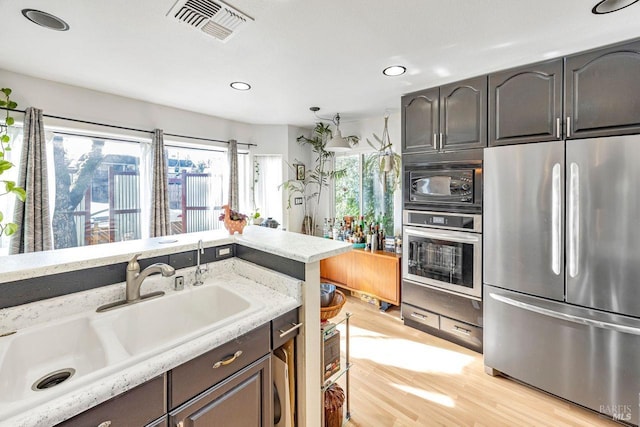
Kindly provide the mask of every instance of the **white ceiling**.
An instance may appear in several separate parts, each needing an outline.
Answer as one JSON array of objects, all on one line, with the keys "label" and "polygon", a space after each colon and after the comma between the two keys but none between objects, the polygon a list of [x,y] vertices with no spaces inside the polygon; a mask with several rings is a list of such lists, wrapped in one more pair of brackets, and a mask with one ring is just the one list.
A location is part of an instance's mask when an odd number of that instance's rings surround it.
[{"label": "white ceiling", "polygon": [[[315,121],[308,108],[319,105],[321,115],[330,116],[339,111],[344,121],[383,115],[385,110],[398,111],[402,94],[481,74],[550,58],[640,36],[640,3],[609,15],[595,16],[590,11],[597,0],[228,0],[230,4],[256,19],[225,44],[166,17],[175,0],[121,0],[99,1],[0,0],[1,33],[0,68],[56,81],[248,123],[310,125]],[[21,14],[22,7],[42,10],[63,18],[72,28],[66,32],[51,31],[30,23]],[[404,64],[409,72],[399,77],[383,77],[381,70],[391,64]],[[249,82],[253,88],[247,92],[232,90],[228,83],[238,80]]]}]

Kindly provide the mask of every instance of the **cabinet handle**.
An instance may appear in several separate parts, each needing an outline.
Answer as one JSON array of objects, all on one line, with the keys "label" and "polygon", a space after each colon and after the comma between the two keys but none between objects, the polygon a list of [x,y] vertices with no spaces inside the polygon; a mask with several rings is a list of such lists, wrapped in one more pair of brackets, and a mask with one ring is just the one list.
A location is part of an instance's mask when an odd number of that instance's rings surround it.
[{"label": "cabinet handle", "polygon": [[433,135],[433,144],[434,150],[438,151],[437,140],[437,135],[435,132]]},{"label": "cabinet handle", "polygon": [[279,329],[280,334],[279,337],[282,338],[287,335],[301,327],[304,324],[302,323],[297,323],[299,324],[293,323],[291,323],[292,327],[285,331],[284,331],[281,329]]},{"label": "cabinet handle", "polygon": [[97,427],[110,427],[112,423],[112,421],[108,420],[109,421],[104,421],[97,425]]},{"label": "cabinet handle", "polygon": [[230,364],[233,362],[243,354],[242,350],[237,350],[234,354],[227,358],[219,361],[215,363],[212,367],[214,369],[220,368],[221,366],[225,366]]},{"label": "cabinet handle", "polygon": [[459,327],[460,326],[454,325],[452,329],[455,332],[460,333],[466,336],[470,336],[471,335],[471,331],[467,329]]},{"label": "cabinet handle", "polygon": [[566,122],[567,127],[566,132],[566,134],[567,138],[571,136],[571,118],[568,116],[567,115]]},{"label": "cabinet handle", "polygon": [[185,422],[181,421],[177,423],[176,426],[177,427],[184,427],[184,423]]},{"label": "cabinet handle", "polygon": [[561,128],[560,130],[561,123],[561,119],[558,117],[556,120],[556,135],[557,139],[560,139],[561,137]]},{"label": "cabinet handle", "polygon": [[418,319],[423,320],[427,319],[427,316],[422,315],[414,312],[412,312],[410,316]]},{"label": "cabinet handle", "polygon": [[443,145],[443,134],[441,131],[439,134],[439,149],[441,152]]}]

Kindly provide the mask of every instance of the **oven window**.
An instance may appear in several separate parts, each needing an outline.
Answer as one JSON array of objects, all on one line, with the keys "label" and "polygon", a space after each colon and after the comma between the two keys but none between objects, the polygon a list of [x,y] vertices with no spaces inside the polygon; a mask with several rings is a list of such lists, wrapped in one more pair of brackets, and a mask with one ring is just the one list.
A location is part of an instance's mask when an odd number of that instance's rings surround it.
[{"label": "oven window", "polygon": [[407,235],[409,252],[408,266],[409,274],[423,277],[450,284],[473,289],[473,266],[474,248],[473,244],[453,242],[450,241]]},{"label": "oven window", "polygon": [[469,170],[412,172],[410,176],[411,186],[411,197],[412,201],[454,202],[473,202],[473,188],[474,170]]}]

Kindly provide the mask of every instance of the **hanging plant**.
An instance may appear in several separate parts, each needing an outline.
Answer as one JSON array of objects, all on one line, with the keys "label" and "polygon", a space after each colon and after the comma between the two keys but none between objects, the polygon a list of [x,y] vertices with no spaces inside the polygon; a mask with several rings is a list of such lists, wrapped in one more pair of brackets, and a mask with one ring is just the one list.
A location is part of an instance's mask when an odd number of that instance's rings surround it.
[{"label": "hanging plant", "polygon": [[[8,133],[9,128],[14,125],[15,121],[13,117],[9,113],[17,107],[17,103],[11,100],[10,96],[12,92],[10,88],[2,88],[0,98],[0,107],[5,109],[4,123],[0,123],[0,176],[15,166],[7,158],[7,153],[11,151],[11,139]],[[26,193],[24,189],[17,186],[15,182],[10,180],[0,179],[4,186],[4,192],[0,192],[0,196],[13,195],[24,202],[26,198]],[[4,222],[4,214],[0,210],[0,236],[5,235],[9,236],[15,233],[18,229],[19,225],[12,222]]]},{"label": "hanging plant", "polygon": [[[382,138],[378,137],[374,132],[373,136],[379,145],[375,145],[367,138],[368,143],[378,154],[378,176],[383,186],[384,191],[390,190],[393,193],[399,187],[401,180],[401,156],[392,151],[392,144],[390,140],[388,129],[388,114],[384,118],[384,128]],[[386,187],[389,182],[390,188]]]}]

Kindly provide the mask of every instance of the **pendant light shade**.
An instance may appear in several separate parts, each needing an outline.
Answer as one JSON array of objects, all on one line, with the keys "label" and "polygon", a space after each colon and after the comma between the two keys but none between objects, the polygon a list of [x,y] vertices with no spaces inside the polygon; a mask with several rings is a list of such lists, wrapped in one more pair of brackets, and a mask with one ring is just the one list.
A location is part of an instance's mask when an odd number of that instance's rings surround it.
[{"label": "pendant light shade", "polygon": [[342,137],[341,132],[339,128],[340,117],[338,113],[333,120],[336,125],[336,130],[333,136],[327,143],[324,150],[331,152],[346,152],[351,150],[351,147],[347,139]]}]

